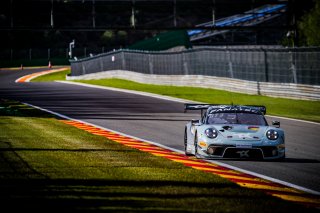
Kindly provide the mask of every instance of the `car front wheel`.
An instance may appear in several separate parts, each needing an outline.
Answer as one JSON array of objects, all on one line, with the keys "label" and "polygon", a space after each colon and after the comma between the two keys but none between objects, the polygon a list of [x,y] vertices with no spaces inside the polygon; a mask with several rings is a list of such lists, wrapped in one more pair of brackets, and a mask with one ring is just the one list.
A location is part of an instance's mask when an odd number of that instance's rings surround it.
[{"label": "car front wheel", "polygon": [[184,141],[185,155],[188,156],[192,156],[192,154],[187,152],[187,130],[185,127],[184,137]]},{"label": "car front wheel", "polygon": [[195,156],[198,158],[200,158],[198,154],[198,142],[197,133],[195,133],[194,143],[195,151]]}]

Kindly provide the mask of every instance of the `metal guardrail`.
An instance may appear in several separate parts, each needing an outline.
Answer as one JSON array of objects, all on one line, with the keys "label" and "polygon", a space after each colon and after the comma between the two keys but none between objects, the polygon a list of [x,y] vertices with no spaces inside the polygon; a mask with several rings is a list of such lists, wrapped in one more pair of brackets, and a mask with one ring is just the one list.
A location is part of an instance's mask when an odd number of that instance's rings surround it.
[{"label": "metal guardrail", "polygon": [[76,76],[110,70],[127,70],[146,74],[169,75],[197,75],[223,77],[259,82],[288,83],[314,85],[320,85],[320,48],[261,48],[257,47],[251,48],[224,48],[200,48],[177,52],[171,52],[165,51],[157,52],[126,50],[118,50],[78,60],[71,60],[71,76]]}]

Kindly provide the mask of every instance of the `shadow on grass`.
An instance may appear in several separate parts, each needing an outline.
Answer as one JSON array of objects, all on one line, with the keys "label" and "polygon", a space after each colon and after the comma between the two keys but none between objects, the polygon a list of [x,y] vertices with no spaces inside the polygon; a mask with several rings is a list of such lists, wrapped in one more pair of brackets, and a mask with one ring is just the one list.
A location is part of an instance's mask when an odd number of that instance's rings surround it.
[{"label": "shadow on grass", "polygon": [[[219,188],[230,187],[230,184],[215,184],[193,183],[182,181],[158,181],[109,180],[89,179],[85,180],[71,179],[2,179],[0,185],[0,197],[3,208],[8,208],[11,210],[32,210],[32,212],[60,212],[69,211],[74,212],[91,211],[98,212],[104,210],[121,211],[137,212],[147,210],[151,212],[188,212],[188,209],[177,204],[171,205],[166,204],[167,200],[169,203],[182,202],[179,200],[190,200],[202,198],[213,197],[228,199],[236,199],[238,195],[218,195],[213,190]],[[200,194],[193,191],[200,188],[213,188],[212,193]],[[176,193],[176,190],[184,189],[191,188],[190,192],[182,192]],[[173,191],[162,190],[163,187],[174,187]],[[252,196],[244,196],[247,200]]]},{"label": "shadow on grass", "polygon": [[[169,192],[162,194],[149,191],[144,188],[171,187],[169,186],[180,187],[225,187],[209,184],[191,184],[190,182],[170,181],[135,181],[91,180],[62,179],[58,180],[29,180],[9,179],[7,180],[1,180],[0,187],[0,192],[2,207],[10,208],[12,210],[21,210],[29,209],[35,211],[51,212],[56,211],[88,211],[93,210],[96,212],[104,208],[108,209],[121,210],[127,209],[131,211],[135,210],[152,209],[156,211],[176,212],[175,211],[172,207],[166,206],[164,200],[169,199],[173,200],[190,199],[202,197],[215,196],[214,193],[210,194],[201,195],[192,192],[188,193],[181,193]],[[187,211],[187,209],[181,208],[176,211]],[[226,198],[235,198],[234,196],[230,197],[226,196]]]},{"label": "shadow on grass", "polygon": [[[189,208],[191,203],[197,203],[204,199],[208,201],[214,202],[214,200],[226,201],[239,200],[255,200],[259,202],[267,197],[261,194],[260,196],[247,194],[242,194],[240,198],[238,193],[219,193],[219,187],[229,187],[222,184],[218,184],[192,183],[184,181],[153,181],[109,180],[89,179],[85,180],[73,179],[23,179],[2,179],[0,182],[0,197],[3,208],[12,211],[21,211],[32,210],[32,212],[101,212],[105,211],[118,212],[210,212],[210,210],[200,205],[196,211]],[[204,193],[196,192],[202,188],[211,189],[210,192]],[[230,203],[218,204],[230,208]],[[296,205],[292,205],[289,209],[293,210]],[[176,190],[182,190],[182,192],[176,192]],[[170,187],[174,188],[170,192]]]},{"label": "shadow on grass", "polygon": [[19,102],[10,100],[2,99],[0,101],[0,116],[7,116],[26,117],[30,117],[49,118],[55,118],[57,117],[53,115],[29,106],[23,104]]},{"label": "shadow on grass", "polygon": [[[39,172],[31,166],[19,154],[25,151],[33,151],[37,152],[48,151],[80,152],[105,151],[104,149],[52,149],[30,148],[12,148],[10,142],[0,141],[3,147],[0,151],[0,196],[1,208],[11,212],[72,212],[213,212],[210,210],[221,212],[225,212],[233,206],[235,201],[246,205],[241,207],[247,211],[253,207],[248,203],[260,203],[254,208],[260,208],[255,212],[259,212],[266,207],[257,207],[261,205],[266,206],[268,202],[280,205],[277,209],[280,210],[283,206],[287,212],[295,210],[302,212],[302,206],[295,205],[291,203],[280,201],[263,193],[249,192],[245,189],[240,191],[241,187],[231,183],[225,182],[201,182],[193,180],[183,179],[145,179],[139,180],[127,178],[125,179],[103,179],[95,178],[81,179],[81,177],[71,178],[66,178],[63,176],[56,178],[50,178],[46,175]],[[114,171],[111,169],[103,172],[109,172]],[[53,170],[59,170],[58,166]],[[202,205],[205,201],[206,205]]]},{"label": "shadow on grass", "polygon": [[[111,151],[104,149],[53,149],[31,148],[13,148],[10,142],[1,141],[0,158],[0,201],[2,209],[8,209],[12,212],[22,211],[43,212],[86,212],[90,211],[99,212],[105,210],[115,212],[138,212],[142,211],[155,212],[188,212],[185,206],[180,206],[181,200],[191,200],[206,197],[217,196],[216,190],[222,190],[230,187],[230,183],[195,183],[190,181],[160,180],[153,180],[99,179],[63,178],[51,179],[46,175],[39,172],[31,166],[19,154],[24,151],[47,152],[92,152]],[[204,189],[216,189],[203,195],[198,192]],[[225,194],[226,198],[236,198],[236,194]],[[169,200],[170,205],[166,204]]]}]

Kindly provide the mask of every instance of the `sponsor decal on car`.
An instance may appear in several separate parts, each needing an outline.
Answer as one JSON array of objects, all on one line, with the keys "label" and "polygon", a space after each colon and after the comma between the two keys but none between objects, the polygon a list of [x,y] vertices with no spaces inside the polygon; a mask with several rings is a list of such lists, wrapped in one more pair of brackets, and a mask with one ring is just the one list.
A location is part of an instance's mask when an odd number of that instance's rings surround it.
[{"label": "sponsor decal on car", "polygon": [[250,150],[243,150],[235,152],[238,153],[240,157],[240,158],[249,157],[249,153],[248,155],[249,151]]},{"label": "sponsor decal on car", "polygon": [[250,127],[249,125],[248,130],[254,131],[258,131],[259,129],[259,127],[251,126]]}]

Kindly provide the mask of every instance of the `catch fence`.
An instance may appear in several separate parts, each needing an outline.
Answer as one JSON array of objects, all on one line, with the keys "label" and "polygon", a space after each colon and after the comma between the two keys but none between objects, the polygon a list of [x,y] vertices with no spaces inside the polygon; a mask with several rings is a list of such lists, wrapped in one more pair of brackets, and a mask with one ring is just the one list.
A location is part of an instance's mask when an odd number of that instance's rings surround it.
[{"label": "catch fence", "polygon": [[205,47],[176,52],[162,51],[158,52],[127,50],[118,50],[82,59],[71,60],[71,76],[77,76],[111,70],[127,70],[145,74],[168,75],[196,75],[224,77],[259,82],[288,83],[314,85],[320,85],[320,48],[272,48],[260,47],[250,48],[210,47]]}]

